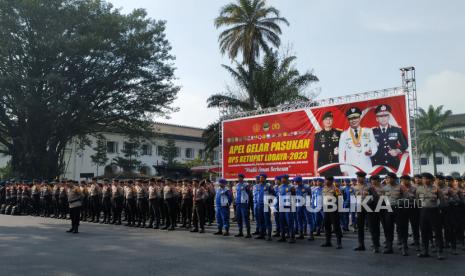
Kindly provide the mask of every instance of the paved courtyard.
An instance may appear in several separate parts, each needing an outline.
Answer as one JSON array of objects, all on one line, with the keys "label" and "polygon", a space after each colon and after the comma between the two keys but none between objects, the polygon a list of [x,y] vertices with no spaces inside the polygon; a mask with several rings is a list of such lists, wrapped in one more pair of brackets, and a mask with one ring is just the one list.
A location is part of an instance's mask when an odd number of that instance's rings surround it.
[{"label": "paved courtyard", "polygon": [[356,245],[355,234],[346,234],[343,240],[343,249],[327,248],[320,248],[322,237],[313,242],[299,241],[295,244],[287,244],[229,237],[218,237],[213,235],[214,227],[208,228],[205,234],[192,233],[182,230],[171,232],[149,229],[130,228],[119,226],[83,223],[80,228],[81,233],[76,235],[65,233],[69,226],[69,221],[58,220],[36,217],[23,217],[0,215],[0,275],[207,275],[380,275],[463,275],[465,268],[465,251],[461,251],[459,256],[446,255],[447,259],[439,262],[435,258],[423,259],[413,256],[415,252],[411,250],[411,257],[401,257],[398,251],[393,255],[372,254],[371,252],[355,252],[351,249]]}]

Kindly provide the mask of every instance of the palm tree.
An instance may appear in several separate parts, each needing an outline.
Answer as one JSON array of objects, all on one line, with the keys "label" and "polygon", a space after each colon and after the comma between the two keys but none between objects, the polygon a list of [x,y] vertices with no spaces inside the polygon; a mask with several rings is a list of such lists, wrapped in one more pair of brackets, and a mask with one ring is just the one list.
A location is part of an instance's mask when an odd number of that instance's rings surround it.
[{"label": "palm tree", "polygon": [[452,152],[462,153],[465,151],[465,147],[451,137],[451,133],[446,131],[446,119],[453,113],[449,110],[443,111],[443,105],[434,108],[431,104],[426,111],[420,107],[418,116],[416,120],[419,135],[418,138],[418,148],[420,153],[430,157],[432,154],[433,158],[434,174],[437,174],[437,168],[436,159],[437,153],[442,153],[442,154],[450,157]]},{"label": "palm tree", "polygon": [[[219,37],[220,49],[222,54],[227,54],[233,61],[240,53],[242,56],[242,64],[248,65],[248,77],[251,81],[255,72],[254,67],[261,51],[269,52],[271,49],[270,45],[279,48],[281,41],[279,36],[282,32],[279,24],[282,23],[289,25],[288,21],[284,18],[280,16],[280,12],[275,8],[270,6],[266,6],[266,0],[237,0],[237,3],[231,3],[222,7],[220,14],[215,20],[214,24],[216,28],[227,27],[220,33]],[[252,95],[253,89],[249,87],[248,92]]]},{"label": "palm tree", "polygon": [[[212,108],[226,106],[230,113],[240,112],[279,106],[280,105],[297,101],[307,101],[316,96],[306,91],[311,83],[318,81],[318,78],[311,72],[307,72],[302,74],[292,65],[296,58],[295,56],[287,56],[280,58],[277,52],[273,51],[266,54],[262,64],[255,64],[255,77],[251,82],[248,76],[248,69],[240,63],[236,63],[236,70],[229,66],[222,65],[231,75],[237,84],[237,91],[212,95],[207,99],[208,107]],[[209,125],[203,134],[206,139],[206,150],[211,150],[217,146],[219,142],[219,121]],[[247,91],[250,86],[256,92],[251,96]]]}]

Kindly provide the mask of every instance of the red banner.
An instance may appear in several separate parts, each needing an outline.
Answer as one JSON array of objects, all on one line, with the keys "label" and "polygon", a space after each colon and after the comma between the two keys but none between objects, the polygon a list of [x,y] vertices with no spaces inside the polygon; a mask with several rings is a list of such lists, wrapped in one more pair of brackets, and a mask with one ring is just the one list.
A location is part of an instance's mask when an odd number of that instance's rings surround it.
[{"label": "red banner", "polygon": [[270,177],[285,174],[292,176],[299,175],[307,178],[330,175],[337,177],[347,176],[352,177],[359,171],[363,171],[370,175],[384,175],[391,171],[399,175],[412,174],[412,167],[410,155],[410,140],[406,94],[338,105],[311,108],[223,121],[223,176],[228,179],[235,179],[240,172],[250,179],[261,173],[265,173]]}]

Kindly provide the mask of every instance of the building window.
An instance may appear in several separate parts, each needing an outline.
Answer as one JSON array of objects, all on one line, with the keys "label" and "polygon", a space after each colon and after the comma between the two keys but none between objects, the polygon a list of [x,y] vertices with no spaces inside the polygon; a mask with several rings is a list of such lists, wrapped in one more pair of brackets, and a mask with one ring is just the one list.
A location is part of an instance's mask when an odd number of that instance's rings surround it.
[{"label": "building window", "polygon": [[152,154],[152,146],[148,144],[143,144],[141,148],[141,155],[147,155],[151,156]]},{"label": "building window", "polygon": [[429,164],[429,159],[424,157],[420,158],[420,163],[423,167],[424,166]]},{"label": "building window", "polygon": [[189,159],[192,159],[194,156],[194,150],[191,148],[186,148],[185,151],[185,157]]},{"label": "building window", "polygon": [[219,154],[217,150],[214,150],[213,153],[213,160],[215,161],[219,160]]},{"label": "building window", "polygon": [[176,157],[180,157],[181,153],[181,148],[180,147],[176,147],[176,153],[175,157],[178,158]]},{"label": "building window", "polygon": [[199,149],[198,154],[198,156],[200,159],[204,159],[205,153],[203,149]]},{"label": "building window", "polygon": [[442,165],[444,162],[443,157],[436,157],[436,165]]},{"label": "building window", "polygon": [[118,151],[118,143],[114,141],[107,141],[107,153],[117,153]]},{"label": "building window", "polygon": [[159,145],[157,147],[157,154],[158,156],[162,156],[162,155],[164,148],[163,146]]},{"label": "building window", "polygon": [[452,156],[449,158],[450,164],[458,164],[460,163],[460,159],[459,156]]}]

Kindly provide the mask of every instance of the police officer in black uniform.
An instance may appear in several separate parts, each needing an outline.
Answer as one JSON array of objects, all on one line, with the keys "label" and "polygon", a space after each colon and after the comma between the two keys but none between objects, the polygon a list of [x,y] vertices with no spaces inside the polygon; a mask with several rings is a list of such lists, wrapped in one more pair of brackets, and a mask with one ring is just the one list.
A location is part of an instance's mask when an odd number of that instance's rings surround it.
[{"label": "police officer in black uniform", "polygon": [[338,162],[338,149],[340,136],[342,131],[338,129],[333,128],[333,113],[329,111],[323,115],[323,129],[315,134],[314,155],[314,163],[316,176],[338,176],[342,175],[340,168],[337,166],[320,173],[318,173],[318,168],[328,164]]},{"label": "police officer in black uniform", "polygon": [[[401,128],[389,125],[389,119],[391,115],[391,106],[383,104],[376,107],[375,111],[377,120],[380,125],[372,130],[378,144],[378,149],[376,154],[372,158],[373,166],[380,165],[389,167],[393,169],[398,170],[400,162],[399,156],[408,149],[408,144],[407,139]],[[387,170],[384,169],[378,174],[387,175]]]}]

